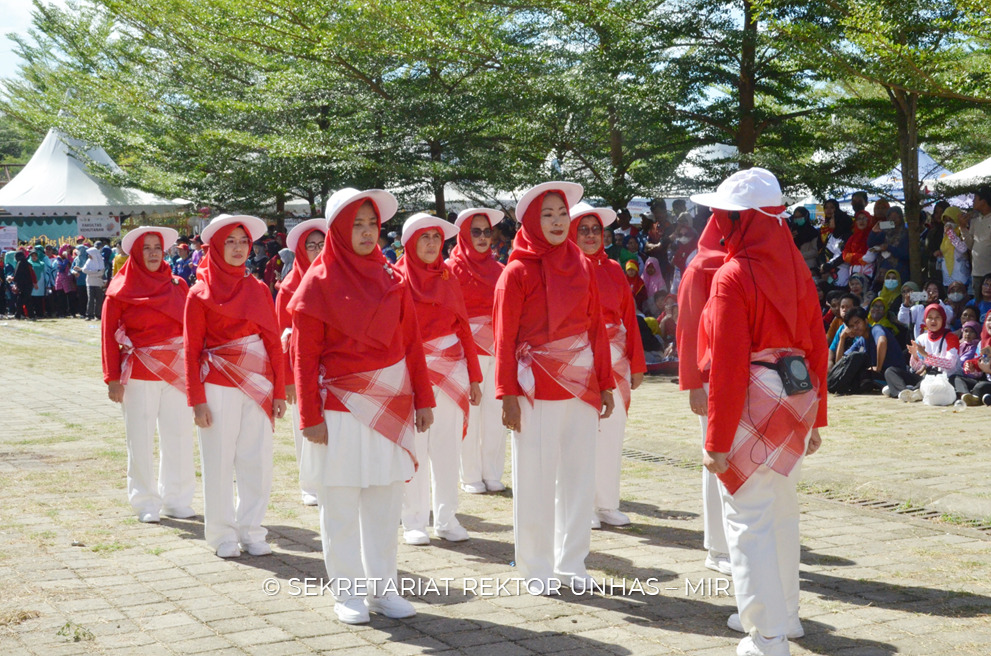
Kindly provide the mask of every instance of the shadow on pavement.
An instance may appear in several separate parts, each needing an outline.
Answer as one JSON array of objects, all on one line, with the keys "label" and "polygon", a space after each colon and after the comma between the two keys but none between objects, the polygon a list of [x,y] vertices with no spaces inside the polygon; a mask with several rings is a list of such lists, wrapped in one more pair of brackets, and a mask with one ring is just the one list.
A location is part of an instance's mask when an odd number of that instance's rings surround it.
[{"label": "shadow on pavement", "polygon": [[813,573],[802,571],[801,576],[803,590],[816,593],[822,596],[855,605],[916,612],[932,615],[955,617],[974,617],[991,615],[991,597],[964,592],[916,586],[907,586],[868,580],[843,578],[821,573]]},{"label": "shadow on pavement", "polygon": [[661,509],[655,505],[641,502],[623,500],[620,504],[620,510],[626,512],[631,512],[661,520],[691,520],[699,517],[699,513],[687,511]]}]

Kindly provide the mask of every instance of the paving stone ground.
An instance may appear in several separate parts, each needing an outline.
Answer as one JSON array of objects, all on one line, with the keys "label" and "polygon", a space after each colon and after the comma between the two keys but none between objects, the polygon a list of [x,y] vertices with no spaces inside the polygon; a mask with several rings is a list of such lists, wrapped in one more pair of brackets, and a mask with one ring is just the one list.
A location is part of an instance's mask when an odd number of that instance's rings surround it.
[{"label": "paving stone ground", "polygon": [[[636,392],[628,446],[670,458],[660,463],[625,460],[622,509],[634,519],[630,529],[594,531],[588,566],[595,577],[616,587],[606,594],[535,597],[479,589],[484,581],[513,579],[512,493],[462,497],[459,515],[473,537],[466,543],[399,547],[399,574],[417,586],[414,618],[398,621],[374,616],[370,625],[350,627],[335,621],[331,597],[304,590],[304,581],[324,577],[316,509],[299,505],[292,440],[286,420],[277,424],[273,493],[266,521],[275,553],[271,556],[221,560],[204,544],[202,517],[144,526],[132,516],[124,490],[126,458],[119,408],[108,401],[99,375],[98,324],[64,320],[0,324],[0,654],[644,654],[705,655],[733,654],[739,636],[724,625],[734,606],[717,574],[703,568],[699,469],[671,464],[698,458],[698,428],[685,399],[668,380],[651,380]],[[807,637],[791,643],[793,654],[991,654],[991,536],[952,522],[935,522],[843,504],[815,494],[802,494],[802,614]],[[823,453],[807,460],[804,476],[817,487],[841,488],[907,503],[945,505],[948,520],[982,516],[988,495],[986,410],[948,411],[875,399],[831,399],[834,426],[825,432]],[[203,510],[199,492],[193,507]]]}]

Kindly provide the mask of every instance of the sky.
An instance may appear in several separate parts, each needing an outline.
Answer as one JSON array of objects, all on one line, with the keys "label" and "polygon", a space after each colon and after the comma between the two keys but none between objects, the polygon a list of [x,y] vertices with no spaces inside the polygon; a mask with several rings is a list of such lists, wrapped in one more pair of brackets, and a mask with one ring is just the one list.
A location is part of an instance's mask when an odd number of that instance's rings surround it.
[{"label": "sky", "polygon": [[[34,7],[32,0],[0,0],[0,78],[16,77],[20,61],[13,51],[14,43],[6,37],[8,33],[26,34],[31,22],[31,13]],[[65,0],[46,0],[46,4],[54,4],[65,7]]]}]

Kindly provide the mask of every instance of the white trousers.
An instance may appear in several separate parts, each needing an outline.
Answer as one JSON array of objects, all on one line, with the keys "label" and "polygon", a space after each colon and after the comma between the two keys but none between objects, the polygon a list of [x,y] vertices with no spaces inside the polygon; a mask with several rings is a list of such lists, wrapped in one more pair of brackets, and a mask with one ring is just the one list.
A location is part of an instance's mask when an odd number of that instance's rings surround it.
[{"label": "white trousers", "polygon": [[[723,554],[729,554],[729,548],[727,544],[719,479],[715,474],[703,467],[702,474],[703,517],[704,525],[704,548],[712,552]],[[707,431],[707,416],[699,416],[702,437],[703,455]]]},{"label": "white trousers", "polygon": [[720,487],[736,598],[741,621],[745,631],[756,630],[765,636],[778,636],[787,634],[790,619],[798,616],[800,551],[799,510],[796,485],[800,478],[801,460],[786,478],[763,465],[755,471],[735,494],[731,495],[720,482]]},{"label": "white trousers", "polygon": [[620,396],[616,394],[616,407],[610,417],[599,421],[599,428],[595,448],[595,485],[594,508],[599,509],[614,510],[618,509],[620,500],[620,479],[622,463],[622,450],[627,420],[627,413]]},{"label": "white trousers", "polygon": [[329,579],[334,581],[330,592],[340,601],[367,593],[382,595],[391,581],[394,588],[397,580],[397,527],[400,517],[403,495],[403,482],[397,482],[389,485],[364,487],[323,487],[318,489],[321,533],[325,565]]},{"label": "white trousers", "polygon": [[[300,428],[300,416],[298,403],[291,405],[291,418],[297,464],[302,473],[302,453],[303,445],[306,440]],[[301,481],[300,485],[301,495],[312,495],[316,498],[316,491],[303,485]]]},{"label": "white trousers", "polygon": [[[428,431],[415,434],[415,451],[419,464],[418,470],[405,485],[402,508],[402,523],[406,530],[424,530],[428,523],[432,505],[434,516],[434,530],[443,530],[459,524],[455,516],[458,505],[460,452],[463,428],[463,414],[459,406],[438,388],[433,388],[437,404],[433,412],[435,420]],[[431,506],[431,488],[433,493]]]},{"label": "white trousers", "polygon": [[[180,511],[191,506],[195,488],[195,473],[193,459],[193,415],[184,394],[165,381],[132,379],[125,385],[122,405],[128,455],[127,476],[128,500],[137,514]],[[157,425],[159,435],[160,457],[157,487],[154,472],[154,439]]]},{"label": "white trousers", "polygon": [[546,581],[556,576],[566,581],[571,577],[587,577],[585,561],[590,549],[594,487],[588,484],[594,480],[594,444],[598,431],[598,414],[591,406],[577,399],[550,401],[536,399],[533,405],[520,398],[522,431],[513,433],[512,449],[514,520],[516,564],[524,578]]},{"label": "white trousers", "polygon": [[[238,541],[244,544],[264,541],[267,530],[261,526],[268,505],[272,479],[273,456],[272,427],[269,419],[261,407],[237,388],[207,383],[205,389],[208,408],[212,415],[212,427],[198,429],[201,455],[204,496],[205,540],[214,550],[224,543]],[[237,498],[235,503],[235,476]]]},{"label": "white trousers", "polygon": [[490,356],[479,355],[478,359],[483,376],[482,391],[482,400],[479,406],[470,407],[468,430],[462,446],[461,465],[461,482],[468,484],[489,481],[501,481],[504,472],[506,445],[506,432],[501,419],[501,402],[496,399],[494,367],[495,359]]}]

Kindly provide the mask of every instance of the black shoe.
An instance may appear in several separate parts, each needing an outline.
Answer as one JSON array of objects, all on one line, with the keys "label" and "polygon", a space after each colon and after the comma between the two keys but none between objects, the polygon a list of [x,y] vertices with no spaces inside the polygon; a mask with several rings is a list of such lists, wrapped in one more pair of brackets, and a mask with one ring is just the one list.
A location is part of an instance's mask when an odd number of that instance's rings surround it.
[{"label": "black shoe", "polygon": [[985,406],[991,406],[991,394],[986,394],[982,396],[981,400]]}]

